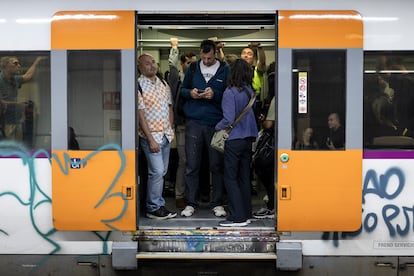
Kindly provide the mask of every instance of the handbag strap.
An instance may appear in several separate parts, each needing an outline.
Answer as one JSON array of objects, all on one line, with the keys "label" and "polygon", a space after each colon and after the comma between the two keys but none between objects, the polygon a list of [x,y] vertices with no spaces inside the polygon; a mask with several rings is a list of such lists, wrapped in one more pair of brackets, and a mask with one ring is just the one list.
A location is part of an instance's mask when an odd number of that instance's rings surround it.
[{"label": "handbag strap", "polygon": [[255,101],[255,95],[249,95],[248,91],[244,88],[243,89],[243,90],[250,99],[248,104],[246,106],[238,116],[233,122],[227,129],[227,133],[231,133],[230,132],[234,127],[242,118],[249,110],[251,108]]}]

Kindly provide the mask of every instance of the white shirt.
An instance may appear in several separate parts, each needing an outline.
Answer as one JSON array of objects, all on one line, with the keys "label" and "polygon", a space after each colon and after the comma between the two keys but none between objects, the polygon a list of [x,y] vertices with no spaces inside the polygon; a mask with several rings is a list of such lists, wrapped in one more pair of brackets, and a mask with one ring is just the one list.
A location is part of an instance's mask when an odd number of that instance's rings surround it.
[{"label": "white shirt", "polygon": [[202,61],[200,61],[200,68],[202,75],[203,75],[206,82],[206,83],[215,75],[217,71],[220,66],[220,62],[216,61],[217,62],[213,65],[208,67],[204,65]]}]

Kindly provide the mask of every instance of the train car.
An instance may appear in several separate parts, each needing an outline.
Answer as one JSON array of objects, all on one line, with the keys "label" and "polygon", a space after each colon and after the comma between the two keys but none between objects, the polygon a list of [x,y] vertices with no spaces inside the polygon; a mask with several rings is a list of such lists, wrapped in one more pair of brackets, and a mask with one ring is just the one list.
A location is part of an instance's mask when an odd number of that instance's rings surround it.
[{"label": "train car", "polygon": [[[407,1],[272,0],[252,1],[148,1],[82,0],[62,1],[17,1],[3,0],[0,15],[0,138],[0,272],[5,275],[169,275],[176,272],[184,275],[412,275],[414,260],[414,224],[412,191],[414,156],[413,72],[414,46],[411,29],[413,19],[410,12],[413,5]],[[137,57],[143,53],[154,55],[162,74],[169,70],[170,38],[178,38],[180,51],[194,51],[198,56],[200,41],[213,37],[224,45],[224,53],[238,56],[249,43],[260,43],[266,57],[266,65],[275,64],[274,98],[275,102],[274,193],[276,206],[274,218],[251,219],[249,225],[242,227],[221,227],[207,204],[200,199],[200,207],[194,216],[160,220],[148,219],[142,206],[145,201],[145,160],[142,156],[137,134]],[[172,189],[176,169],[171,161],[163,192],[169,208],[175,209],[175,197]],[[307,128],[312,128],[317,147],[312,149],[297,147]],[[257,183],[251,204],[256,211],[264,204],[265,190]],[[332,136],[340,124],[341,136]],[[343,144],[332,143],[327,139],[344,140]],[[263,89],[256,100],[265,100]],[[6,78],[11,75],[20,75],[11,81]]]}]

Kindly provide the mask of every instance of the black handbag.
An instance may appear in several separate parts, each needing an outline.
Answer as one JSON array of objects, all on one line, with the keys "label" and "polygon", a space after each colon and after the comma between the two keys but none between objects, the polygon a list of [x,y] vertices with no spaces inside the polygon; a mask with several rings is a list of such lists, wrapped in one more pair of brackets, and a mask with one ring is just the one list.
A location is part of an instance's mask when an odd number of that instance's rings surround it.
[{"label": "black handbag", "polygon": [[274,132],[273,128],[271,129],[264,129],[258,140],[253,156],[252,160],[255,171],[258,175],[269,173],[269,171],[273,170],[275,158],[275,139]]}]

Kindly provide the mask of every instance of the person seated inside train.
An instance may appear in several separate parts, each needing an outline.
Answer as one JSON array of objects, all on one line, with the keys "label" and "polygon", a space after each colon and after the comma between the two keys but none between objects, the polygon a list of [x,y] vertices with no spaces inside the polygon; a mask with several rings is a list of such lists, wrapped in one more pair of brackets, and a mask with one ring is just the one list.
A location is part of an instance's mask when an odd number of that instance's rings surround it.
[{"label": "person seated inside train", "polygon": [[345,132],[340,120],[339,114],[337,113],[330,113],[328,117],[329,136],[326,139],[326,147],[330,150],[341,150],[345,149]]},{"label": "person seated inside train", "polygon": [[312,128],[309,127],[304,130],[302,135],[302,139],[297,141],[294,148],[297,150],[314,150],[319,149],[319,145],[318,144],[314,138],[314,132]]}]

